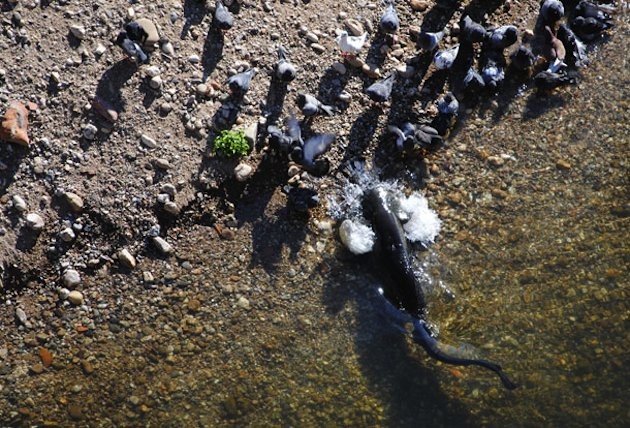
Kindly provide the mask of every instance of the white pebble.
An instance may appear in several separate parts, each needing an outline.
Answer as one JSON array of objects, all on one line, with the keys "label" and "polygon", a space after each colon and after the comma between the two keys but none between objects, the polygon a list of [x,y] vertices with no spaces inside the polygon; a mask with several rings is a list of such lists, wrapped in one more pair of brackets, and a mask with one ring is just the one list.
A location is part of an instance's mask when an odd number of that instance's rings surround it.
[{"label": "white pebble", "polygon": [[44,220],[39,214],[35,213],[29,213],[26,217],[26,223],[29,228],[36,231],[42,230],[45,224]]}]

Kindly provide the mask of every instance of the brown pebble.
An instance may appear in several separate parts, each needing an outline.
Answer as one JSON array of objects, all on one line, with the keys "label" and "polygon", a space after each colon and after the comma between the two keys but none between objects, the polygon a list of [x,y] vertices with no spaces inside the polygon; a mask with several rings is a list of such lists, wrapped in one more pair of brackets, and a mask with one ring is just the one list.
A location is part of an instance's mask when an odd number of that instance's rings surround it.
[{"label": "brown pebble", "polygon": [[92,103],[92,108],[99,114],[110,122],[113,123],[117,121],[118,117],[118,113],[111,104],[107,101],[97,96]]},{"label": "brown pebble", "polygon": [[201,302],[199,300],[195,299],[192,299],[187,302],[187,304],[188,310],[192,312],[197,312],[199,311],[201,306]]},{"label": "brown pebble", "polygon": [[44,367],[48,367],[52,364],[53,360],[53,356],[49,350],[43,347],[42,347],[40,348],[39,349],[39,355],[41,360]]},{"label": "brown pebble", "polygon": [[420,11],[420,12],[424,11],[428,8],[429,2],[426,0],[411,0],[410,3],[411,8],[415,11]]},{"label": "brown pebble", "polygon": [[556,162],[556,167],[559,169],[563,170],[567,170],[571,169],[572,166],[571,165],[568,161],[561,159]]},{"label": "brown pebble", "polygon": [[80,405],[76,403],[70,403],[68,406],[68,413],[72,419],[77,420],[79,420],[83,418],[83,413],[82,409]]},{"label": "brown pebble", "polygon": [[2,121],[0,128],[0,140],[4,140],[8,142],[15,143],[24,146],[29,146],[29,138],[27,133],[28,123],[28,117],[29,113],[26,107],[21,103],[17,101],[13,101],[9,106]]},{"label": "brown pebble", "polygon": [[82,360],[81,362],[81,366],[83,371],[86,375],[88,375],[92,374],[95,370],[94,366],[93,365],[90,361],[86,360]]},{"label": "brown pebble", "polygon": [[31,373],[36,374],[42,374],[45,369],[45,367],[41,364],[39,363],[32,365],[30,369]]}]

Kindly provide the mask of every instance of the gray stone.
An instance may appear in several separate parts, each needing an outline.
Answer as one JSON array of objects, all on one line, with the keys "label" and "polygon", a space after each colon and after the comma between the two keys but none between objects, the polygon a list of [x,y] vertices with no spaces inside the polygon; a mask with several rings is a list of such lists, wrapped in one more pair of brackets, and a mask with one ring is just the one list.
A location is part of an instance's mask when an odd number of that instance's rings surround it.
[{"label": "gray stone", "polygon": [[152,149],[157,147],[157,143],[154,139],[147,135],[146,134],[142,134],[140,138],[143,145],[151,149]]},{"label": "gray stone", "polygon": [[146,18],[141,18],[136,21],[144,30],[147,34],[147,38],[144,43],[144,47],[151,49],[154,48],[155,44],[159,42],[159,34],[156,25],[150,20]]},{"label": "gray stone", "polygon": [[75,239],[76,235],[74,231],[71,227],[66,227],[68,228],[64,228],[59,234],[59,237],[65,242],[69,242]]},{"label": "gray stone", "polygon": [[71,192],[65,192],[64,196],[68,204],[73,212],[78,213],[82,211],[84,206],[84,203],[81,197],[75,193]]},{"label": "gray stone", "polygon": [[15,315],[20,324],[25,325],[26,325],[28,321],[27,316],[25,312],[22,308],[18,307],[15,311]]},{"label": "gray stone", "polygon": [[42,230],[45,224],[44,220],[39,214],[35,213],[29,213],[26,217],[26,223],[29,228],[33,230],[38,231]]},{"label": "gray stone", "polygon": [[132,269],[136,267],[136,261],[135,259],[129,251],[127,248],[121,250],[118,254],[118,259],[122,266]]},{"label": "gray stone", "polygon": [[27,208],[27,205],[24,199],[19,195],[13,195],[12,199],[13,205],[13,206],[16,210],[20,212],[24,212]]},{"label": "gray stone", "polygon": [[78,24],[74,24],[70,27],[70,31],[77,39],[82,40],[84,39],[86,35],[86,31],[84,26]]},{"label": "gray stone", "polygon": [[235,167],[234,171],[235,177],[237,181],[242,182],[246,181],[251,175],[253,171],[253,167],[246,163],[242,162]]},{"label": "gray stone", "polygon": [[164,254],[170,254],[173,250],[173,248],[166,240],[159,236],[155,236],[154,238],[153,236],[153,242],[160,253]]},{"label": "gray stone", "polygon": [[80,284],[81,282],[81,278],[79,272],[73,269],[67,269],[64,273],[62,278],[63,282],[66,287],[73,288]]},{"label": "gray stone", "polygon": [[98,129],[95,125],[91,124],[87,124],[83,129],[82,134],[85,139],[90,140],[90,141],[94,139],[98,131]]}]

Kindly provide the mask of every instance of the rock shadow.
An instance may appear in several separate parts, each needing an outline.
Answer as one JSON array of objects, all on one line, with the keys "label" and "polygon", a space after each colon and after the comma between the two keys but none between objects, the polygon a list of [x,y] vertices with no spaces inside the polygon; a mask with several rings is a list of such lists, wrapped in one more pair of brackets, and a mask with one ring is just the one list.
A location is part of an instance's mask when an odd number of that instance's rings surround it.
[{"label": "rock shadow", "polygon": [[[325,104],[330,104],[334,101],[337,109],[344,110],[348,107],[348,103],[343,103],[338,100],[339,95],[343,92],[351,76],[354,72],[352,67],[346,64],[343,65],[346,67],[346,73],[340,75],[333,67],[328,67],[320,79],[317,94],[317,98]],[[340,104],[342,105],[340,109]]]},{"label": "rock shadow", "polygon": [[180,34],[180,39],[185,39],[188,35],[192,27],[198,25],[202,22],[208,11],[206,10],[205,3],[198,0],[185,0],[183,5],[184,11],[184,17],[185,21]]},{"label": "rock shadow", "polygon": [[566,104],[563,94],[539,94],[537,91],[530,94],[527,100],[526,105],[522,114],[522,121],[526,121],[535,120],[546,112],[552,109],[561,108]]},{"label": "rock shadow", "polygon": [[273,72],[269,88],[263,109],[263,114],[267,119],[267,125],[276,124],[282,113],[283,108],[286,95],[288,91],[287,83],[282,81]]},{"label": "rock shadow", "polygon": [[28,155],[29,148],[13,144],[3,143],[0,146],[0,164],[3,168],[0,168],[0,196],[5,194],[9,186],[13,183],[16,174],[20,167],[22,160]]},{"label": "rock shadow", "polygon": [[[308,229],[308,215],[299,215],[288,208],[286,204],[273,208],[273,199],[277,194],[279,187],[286,183],[287,162],[283,161],[272,155],[264,157],[253,176],[245,183],[239,183],[239,192],[232,192],[232,197],[235,201],[235,215],[240,226],[249,222],[252,228],[251,240],[253,248],[251,266],[261,266],[266,272],[271,273],[276,271],[281,260],[284,249],[288,249],[290,260],[296,260]],[[242,191],[246,189],[247,195]]]}]

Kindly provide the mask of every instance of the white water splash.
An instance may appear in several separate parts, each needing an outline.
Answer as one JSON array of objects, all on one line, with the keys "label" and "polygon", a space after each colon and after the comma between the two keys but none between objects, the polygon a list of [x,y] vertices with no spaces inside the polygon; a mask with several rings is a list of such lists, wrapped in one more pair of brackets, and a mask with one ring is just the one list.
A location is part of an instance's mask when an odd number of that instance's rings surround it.
[{"label": "white water splash", "polygon": [[360,171],[355,174],[354,181],[343,184],[336,196],[328,199],[328,209],[330,216],[338,220],[344,220],[340,228],[340,237],[345,246],[355,254],[363,254],[370,251],[374,243],[375,233],[363,218],[362,203],[365,192],[370,189],[377,186],[382,188],[389,194],[392,207],[403,224],[406,236],[411,242],[420,242],[427,247],[434,242],[441,228],[441,222],[436,212],[429,208],[427,200],[421,192],[414,191],[406,198],[397,181],[389,181],[381,182],[375,173]]}]

